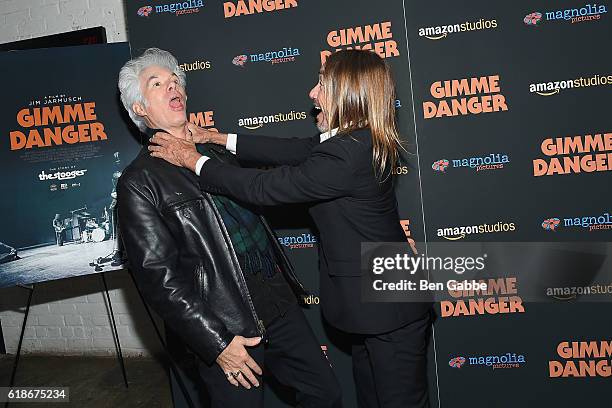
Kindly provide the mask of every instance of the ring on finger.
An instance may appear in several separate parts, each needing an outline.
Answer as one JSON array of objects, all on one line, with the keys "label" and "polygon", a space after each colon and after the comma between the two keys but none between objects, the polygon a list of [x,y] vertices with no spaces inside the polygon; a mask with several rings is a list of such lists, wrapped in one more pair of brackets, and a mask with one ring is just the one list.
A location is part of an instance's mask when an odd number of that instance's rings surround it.
[{"label": "ring on finger", "polygon": [[240,376],[241,372],[239,369],[238,371],[232,372],[231,374],[234,378],[238,378],[236,377]]}]

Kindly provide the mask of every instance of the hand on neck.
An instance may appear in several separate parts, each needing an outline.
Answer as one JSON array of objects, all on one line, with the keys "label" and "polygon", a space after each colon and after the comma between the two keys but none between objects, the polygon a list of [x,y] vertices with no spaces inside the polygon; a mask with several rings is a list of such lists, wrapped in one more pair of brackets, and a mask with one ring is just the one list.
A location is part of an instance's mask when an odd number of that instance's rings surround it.
[{"label": "hand on neck", "polygon": [[188,130],[186,126],[187,122],[186,121],[180,125],[174,126],[169,125],[165,126],[161,126],[154,123],[150,123],[152,129],[159,129],[164,131],[175,137],[182,139],[188,139]]}]

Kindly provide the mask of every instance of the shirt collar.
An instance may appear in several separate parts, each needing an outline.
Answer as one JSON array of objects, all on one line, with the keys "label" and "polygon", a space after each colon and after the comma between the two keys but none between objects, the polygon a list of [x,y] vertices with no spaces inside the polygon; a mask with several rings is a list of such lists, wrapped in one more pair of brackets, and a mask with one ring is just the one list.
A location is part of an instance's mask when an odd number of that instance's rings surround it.
[{"label": "shirt collar", "polygon": [[322,142],[336,135],[339,129],[337,128],[335,128],[330,131],[325,132],[320,134],[320,141]]}]

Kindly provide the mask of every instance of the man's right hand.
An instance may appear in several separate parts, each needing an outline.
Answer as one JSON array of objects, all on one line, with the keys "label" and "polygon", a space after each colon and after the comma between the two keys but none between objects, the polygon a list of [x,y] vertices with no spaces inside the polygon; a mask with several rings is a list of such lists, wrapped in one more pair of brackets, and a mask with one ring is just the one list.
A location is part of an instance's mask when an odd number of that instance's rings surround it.
[{"label": "man's right hand", "polygon": [[254,374],[262,375],[262,370],[252,357],[247,352],[246,347],[252,347],[258,345],[262,339],[258,337],[248,338],[240,336],[235,336],[228,346],[220,353],[216,360],[228,380],[232,385],[237,386],[241,385],[247,389],[251,389],[251,384],[258,388],[259,382]]},{"label": "man's right hand", "polygon": [[218,131],[212,131],[198,126],[192,123],[188,122],[187,127],[188,131],[190,132],[194,142],[199,144],[208,143],[213,143],[218,144],[224,146],[227,144],[227,134],[216,132]]}]

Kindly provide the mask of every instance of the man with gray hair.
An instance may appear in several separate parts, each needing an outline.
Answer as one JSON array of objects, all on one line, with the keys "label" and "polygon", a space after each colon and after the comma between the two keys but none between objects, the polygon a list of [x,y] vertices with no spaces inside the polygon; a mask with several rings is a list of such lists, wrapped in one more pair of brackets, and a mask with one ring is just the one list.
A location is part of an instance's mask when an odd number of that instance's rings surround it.
[{"label": "man with gray hair", "polygon": [[[260,383],[263,367],[280,382],[295,389],[297,402],[303,407],[340,407],[341,399],[338,383],[296,299],[306,295],[276,237],[264,218],[247,205],[220,195],[209,194],[200,190],[197,177],[191,172],[150,156],[146,147],[125,170],[118,183],[118,213],[130,269],[143,296],[170,329],[200,358],[199,371],[211,398],[212,407],[263,407],[263,392]],[[187,126],[185,77],[171,53],[151,47],[139,57],[127,62],[119,73],[119,88],[123,105],[138,128],[150,137],[161,130],[191,141]],[[233,156],[211,144],[197,147],[220,160],[235,164]]]}]

